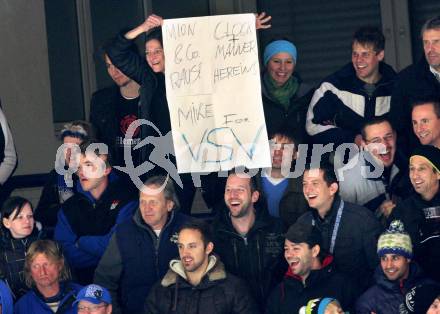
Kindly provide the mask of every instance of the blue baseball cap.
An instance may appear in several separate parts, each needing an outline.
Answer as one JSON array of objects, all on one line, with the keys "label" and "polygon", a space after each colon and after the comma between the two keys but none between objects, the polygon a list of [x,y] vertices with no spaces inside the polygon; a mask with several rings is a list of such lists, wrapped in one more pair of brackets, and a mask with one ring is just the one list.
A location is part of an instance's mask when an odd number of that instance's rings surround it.
[{"label": "blue baseball cap", "polygon": [[79,292],[74,303],[75,304],[81,301],[87,301],[94,304],[99,304],[103,302],[107,304],[111,304],[112,302],[110,294],[108,290],[98,285],[94,284],[90,284],[90,285],[83,287]]}]

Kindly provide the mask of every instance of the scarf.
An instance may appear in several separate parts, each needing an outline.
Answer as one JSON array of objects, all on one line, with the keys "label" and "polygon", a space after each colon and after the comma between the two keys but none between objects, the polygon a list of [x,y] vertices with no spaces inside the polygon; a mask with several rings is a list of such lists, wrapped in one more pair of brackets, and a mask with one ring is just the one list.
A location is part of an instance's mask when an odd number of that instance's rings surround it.
[{"label": "scarf", "polygon": [[283,105],[284,109],[288,109],[290,104],[290,100],[296,93],[298,91],[299,85],[298,79],[292,75],[282,86],[277,86],[276,83],[268,73],[266,72],[263,77],[263,79],[266,88],[270,96],[279,103]]}]

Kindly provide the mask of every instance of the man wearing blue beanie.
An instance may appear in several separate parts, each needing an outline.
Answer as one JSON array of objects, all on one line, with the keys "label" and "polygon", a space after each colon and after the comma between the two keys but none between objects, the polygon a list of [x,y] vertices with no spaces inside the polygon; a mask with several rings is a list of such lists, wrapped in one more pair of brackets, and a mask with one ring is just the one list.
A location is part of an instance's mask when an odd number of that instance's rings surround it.
[{"label": "man wearing blue beanie", "polygon": [[308,109],[306,127],[307,133],[311,136],[314,143],[326,144],[333,143],[337,146],[343,143],[355,143],[361,145],[360,129],[363,124],[373,118],[387,114],[390,108],[391,95],[396,73],[391,67],[383,62],[384,56],[385,39],[381,31],[377,27],[360,27],[354,34],[352,42],[352,60],[341,69],[324,79],[314,94]]}]

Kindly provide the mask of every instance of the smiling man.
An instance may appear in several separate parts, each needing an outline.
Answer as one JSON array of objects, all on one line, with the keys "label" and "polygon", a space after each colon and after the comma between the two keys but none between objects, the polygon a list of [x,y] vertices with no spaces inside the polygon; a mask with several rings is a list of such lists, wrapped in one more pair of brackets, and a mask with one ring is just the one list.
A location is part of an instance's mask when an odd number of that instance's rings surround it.
[{"label": "smiling man", "polygon": [[383,62],[384,57],[385,39],[380,30],[375,27],[361,27],[354,34],[352,42],[352,61],[341,69],[324,80],[315,92],[309,106],[306,124],[306,129],[314,143],[333,143],[337,145],[343,143],[355,143],[361,145],[360,127],[367,121],[375,117],[382,116],[389,111],[391,94],[395,76],[395,71],[388,65]]},{"label": "smiling man", "polygon": [[378,263],[376,252],[377,239],[382,230],[380,223],[371,211],[361,206],[343,201],[338,194],[338,183],[333,168],[328,165],[324,165],[319,168],[311,166],[305,170],[303,178],[303,192],[311,210],[299,217],[297,223],[317,226],[323,238],[322,248],[333,255],[336,269],[353,279],[360,288],[365,290],[369,286],[371,276]]},{"label": "smiling man", "polygon": [[422,145],[432,145],[440,149],[440,103],[439,99],[430,99],[418,101],[412,104],[412,124],[414,133],[417,137]]},{"label": "smiling man", "polygon": [[383,233],[378,240],[377,253],[380,259],[380,266],[376,269],[374,278],[377,283],[373,286],[360,297],[356,305],[356,313],[360,314],[381,313],[399,313],[399,307],[404,301],[405,293],[415,286],[424,283],[428,281],[417,264],[412,261],[413,253],[413,249],[410,237],[405,231],[403,223],[398,220],[394,220],[391,224],[388,230]]},{"label": "smiling man", "polygon": [[[383,215],[387,218],[398,201],[407,197],[411,191],[411,183],[409,182],[407,170],[407,160],[399,150],[398,152],[396,143],[397,137],[396,133],[388,120],[382,117],[378,117],[364,124],[361,130],[363,151],[354,157],[352,161],[356,161],[356,165],[348,170],[338,173],[340,195],[342,199],[349,202],[364,206],[374,212],[379,216]],[[365,168],[370,170],[363,171]]]},{"label": "smiling man", "polygon": [[[145,313],[152,314],[159,314],[173,312],[178,309],[180,314],[209,313],[228,314],[232,313],[243,314],[251,314],[258,313],[255,303],[243,281],[226,271],[223,264],[218,257],[212,254],[214,246],[209,225],[203,222],[195,221],[183,225],[178,234],[177,243],[180,259],[175,259],[170,262],[170,267],[164,278],[153,287],[147,299]],[[195,290],[197,295],[195,298]]]},{"label": "smiling man", "polygon": [[416,193],[410,196],[396,207],[390,217],[390,220],[399,219],[404,223],[406,229],[410,235],[416,252],[415,258],[427,273],[431,277],[436,280],[440,280],[440,272],[438,266],[440,263],[440,253],[439,249],[440,241],[440,194],[439,190],[440,170],[440,149],[430,145],[424,145],[417,148],[410,157],[409,170],[410,179]]},{"label": "smiling man", "polygon": [[264,307],[267,297],[271,290],[282,277],[286,266],[282,261],[283,239],[282,234],[284,230],[280,219],[269,216],[265,206],[258,207],[254,206],[259,197],[259,193],[256,189],[254,181],[248,174],[233,171],[228,175],[224,195],[224,200],[226,207],[221,209],[219,214],[213,222],[215,250],[222,260],[227,270],[246,281],[250,286],[252,294],[259,304],[261,311]]},{"label": "smiling man", "polygon": [[402,70],[399,74],[392,94],[390,115],[392,119],[393,124],[397,129],[398,134],[401,135],[401,140],[405,140],[408,148],[408,155],[417,144],[417,140],[412,132],[411,123],[411,104],[420,97],[429,96],[433,96],[439,99],[440,95],[440,14],[426,21],[422,27],[421,34],[423,45],[424,55],[415,63]]},{"label": "smiling man", "polygon": [[284,255],[285,259],[290,266],[282,282],[273,291],[269,299],[266,314],[279,314],[298,313],[299,309],[311,299],[317,298],[328,297],[336,298],[347,311],[352,309],[356,297],[357,289],[350,279],[335,271],[332,256],[325,254],[322,249],[322,237],[318,229],[312,225],[302,225],[296,223],[290,227],[286,235],[284,246]]}]

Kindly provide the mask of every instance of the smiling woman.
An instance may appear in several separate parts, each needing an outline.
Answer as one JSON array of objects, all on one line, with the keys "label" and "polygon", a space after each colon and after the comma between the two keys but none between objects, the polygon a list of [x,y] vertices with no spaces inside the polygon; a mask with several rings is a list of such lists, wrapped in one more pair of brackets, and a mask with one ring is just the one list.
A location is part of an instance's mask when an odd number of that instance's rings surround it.
[{"label": "smiling woman", "polygon": [[290,125],[295,129],[295,135],[303,144],[306,140],[305,125],[305,116],[312,94],[311,87],[303,83],[298,74],[294,72],[296,67],[298,56],[296,47],[292,42],[283,39],[273,41],[266,46],[263,59],[265,68],[262,78],[263,105],[267,130],[270,135],[277,131],[285,121],[289,121]]}]

